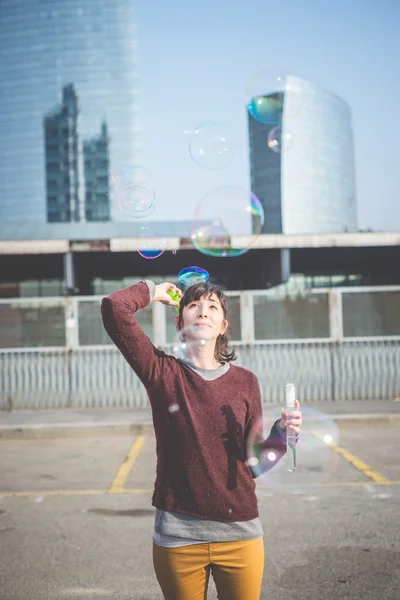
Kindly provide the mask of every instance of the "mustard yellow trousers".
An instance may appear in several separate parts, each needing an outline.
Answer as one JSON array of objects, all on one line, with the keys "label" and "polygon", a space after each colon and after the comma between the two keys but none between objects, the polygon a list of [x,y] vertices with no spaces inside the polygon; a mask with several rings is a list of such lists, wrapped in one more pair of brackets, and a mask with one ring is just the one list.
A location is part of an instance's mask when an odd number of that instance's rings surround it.
[{"label": "mustard yellow trousers", "polygon": [[217,590],[219,600],[259,600],[260,596],[264,566],[264,552],[263,537],[252,540],[229,542],[216,542],[190,545],[176,548],[167,548],[158,546],[153,541],[153,561],[155,572],[165,600],[205,600],[207,596],[208,581],[211,571]]}]

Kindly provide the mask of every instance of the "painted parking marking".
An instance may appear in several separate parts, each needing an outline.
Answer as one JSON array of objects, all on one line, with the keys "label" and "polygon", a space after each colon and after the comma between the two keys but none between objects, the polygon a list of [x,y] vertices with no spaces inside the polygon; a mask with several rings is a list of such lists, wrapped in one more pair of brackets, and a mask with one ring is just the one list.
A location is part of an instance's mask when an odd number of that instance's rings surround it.
[{"label": "painted parking marking", "polygon": [[124,461],[121,465],[111,485],[108,490],[108,493],[120,493],[123,491],[125,483],[144,444],[145,440],[145,436],[140,436],[133,444],[130,449],[128,454]]},{"label": "painted parking marking", "polygon": [[[30,491],[6,492],[0,492],[0,498],[15,497],[25,497],[48,496],[72,496],[95,495],[106,495],[110,493],[109,490],[100,489],[102,490],[62,490]],[[153,489],[135,489],[127,490],[123,488],[113,493],[120,494],[134,494],[149,493],[153,492]]]},{"label": "painted parking marking", "polygon": [[345,449],[333,443],[330,443],[329,446],[333,451],[343,457],[343,458],[375,483],[379,484],[387,485],[391,483],[388,479],[351,453]]},{"label": "painted parking marking", "polygon": [[[97,495],[105,495],[109,494],[109,490],[99,489],[101,490],[56,490],[16,491],[0,492],[0,499],[10,497],[27,497],[50,496],[74,496]],[[365,487],[365,482],[344,482],[314,483],[301,484],[302,488],[315,488]],[[122,488],[113,492],[116,494],[128,494],[126,495],[153,493],[154,489],[146,488],[128,489]],[[294,488],[299,487],[299,484],[287,484],[280,486],[270,486],[262,484],[257,484],[257,488],[271,489]],[[400,486],[400,481],[387,481],[384,483],[370,483],[370,485],[376,488],[390,486]]]}]

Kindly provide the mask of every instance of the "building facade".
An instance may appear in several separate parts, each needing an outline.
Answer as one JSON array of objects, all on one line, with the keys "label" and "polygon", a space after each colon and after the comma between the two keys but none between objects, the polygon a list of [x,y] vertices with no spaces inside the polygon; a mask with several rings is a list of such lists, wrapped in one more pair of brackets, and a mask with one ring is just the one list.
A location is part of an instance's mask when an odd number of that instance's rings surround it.
[{"label": "building facade", "polygon": [[45,158],[46,180],[47,222],[79,222],[84,220],[84,206],[82,145],[79,134],[79,113],[77,97],[73,85],[64,87],[62,106],[58,109],[44,118]]},{"label": "building facade", "polygon": [[[288,234],[349,232],[357,230],[356,198],[353,135],[351,121],[351,110],[343,100],[313,83],[293,76],[287,76],[287,92],[280,93],[282,105],[282,119],[281,126],[282,148],[280,152],[271,149],[271,138],[277,123],[266,124],[259,122],[249,112],[249,142],[251,190],[261,201],[266,215],[262,233],[283,233]],[[275,103],[278,94],[273,94]]]},{"label": "building facade", "polygon": [[108,221],[110,218],[110,206],[109,201],[110,195],[109,146],[109,138],[106,122],[102,124],[100,135],[89,140],[85,140],[83,144],[84,166],[85,196],[85,215],[86,221]]},{"label": "building facade", "polygon": [[118,221],[126,218],[115,206],[109,183],[110,173],[118,173],[139,162],[137,39],[132,0],[99,0],[95,2],[76,0],[46,2],[42,0],[2,0],[0,7],[0,77],[3,85],[0,99],[0,221],[5,224],[26,221],[39,223],[113,220]]}]

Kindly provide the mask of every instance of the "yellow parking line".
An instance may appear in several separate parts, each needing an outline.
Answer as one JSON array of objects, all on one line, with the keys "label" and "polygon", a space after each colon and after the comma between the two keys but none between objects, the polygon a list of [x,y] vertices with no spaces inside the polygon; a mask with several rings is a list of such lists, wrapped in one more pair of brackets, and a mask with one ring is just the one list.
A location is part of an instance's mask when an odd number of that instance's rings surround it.
[{"label": "yellow parking line", "polygon": [[[358,458],[345,449],[332,442],[326,444],[335,452],[341,456],[367,477],[376,483],[386,485],[390,484],[389,480]],[[324,438],[318,433],[314,431],[314,435],[320,439]]]},{"label": "yellow parking line", "polygon": [[[109,490],[55,490],[19,491],[14,491],[0,492],[0,498],[15,497],[64,496],[106,495],[109,494]],[[279,490],[283,488],[299,487],[304,488],[347,487],[358,487],[365,486],[366,482],[344,482],[318,483],[312,484],[308,483],[302,484],[287,484],[280,486],[270,486],[263,484],[257,484],[257,488],[273,489],[275,488]],[[123,488],[119,490],[115,490],[115,494],[134,494],[151,493],[155,490],[143,488],[131,489]],[[368,485],[379,487],[390,486],[400,486],[400,481],[387,481],[383,483],[368,483]]]},{"label": "yellow parking line", "polygon": [[[284,488],[324,488],[329,487],[333,488],[338,487],[361,487],[366,485],[365,480],[360,482],[337,482],[315,483],[299,483],[276,485],[256,484],[257,488],[274,489],[282,490]],[[400,481],[386,481],[384,482],[374,482],[372,483],[368,482],[368,485],[375,486],[400,486]]]},{"label": "yellow parking line", "polygon": [[390,482],[388,479],[376,471],[368,465],[343,448],[333,443],[329,445],[332,450],[341,456],[351,464],[357,469],[361,471],[365,476],[369,478],[373,481],[378,484],[389,484]]},{"label": "yellow parking line", "polygon": [[[71,496],[94,495],[99,495],[108,494],[110,490],[65,490],[29,491],[7,492],[0,492],[0,498],[9,497],[22,497],[55,496]],[[130,490],[123,489],[113,492],[120,494],[130,494],[149,493],[153,492],[153,489],[134,489]]]},{"label": "yellow parking line", "polygon": [[134,464],[136,459],[140,452],[144,444],[145,440],[145,436],[140,436],[135,442],[132,446],[127,456],[118,471],[109,489],[108,488],[108,493],[119,493],[123,490],[125,483]]}]

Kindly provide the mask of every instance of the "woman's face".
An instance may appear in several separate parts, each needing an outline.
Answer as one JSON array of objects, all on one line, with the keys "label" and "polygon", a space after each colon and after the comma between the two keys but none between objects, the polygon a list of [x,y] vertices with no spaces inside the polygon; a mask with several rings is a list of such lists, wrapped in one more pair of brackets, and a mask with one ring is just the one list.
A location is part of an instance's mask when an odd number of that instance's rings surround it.
[{"label": "woman's face", "polygon": [[228,323],[224,318],[224,314],[223,309],[217,296],[214,293],[210,298],[204,297],[193,301],[183,308],[182,317],[184,328],[191,327],[194,331],[198,330],[202,337],[206,339],[215,339],[226,331]]}]

